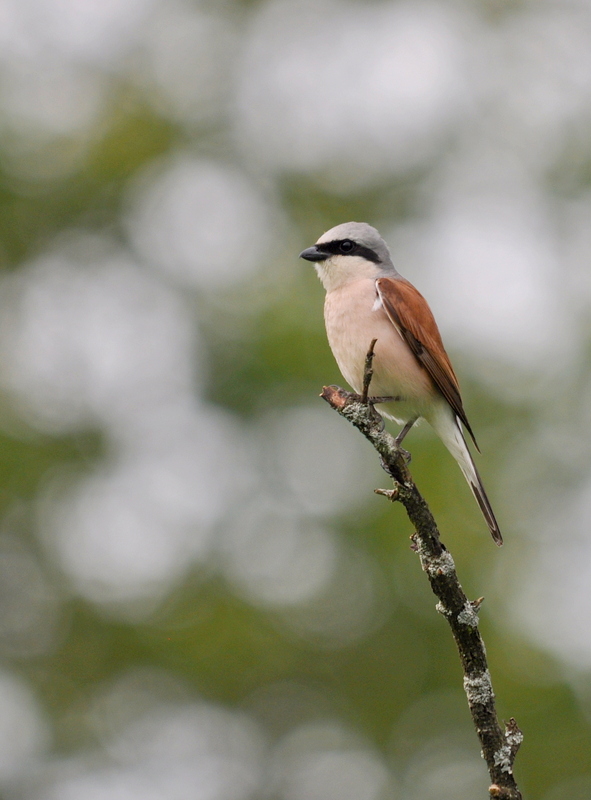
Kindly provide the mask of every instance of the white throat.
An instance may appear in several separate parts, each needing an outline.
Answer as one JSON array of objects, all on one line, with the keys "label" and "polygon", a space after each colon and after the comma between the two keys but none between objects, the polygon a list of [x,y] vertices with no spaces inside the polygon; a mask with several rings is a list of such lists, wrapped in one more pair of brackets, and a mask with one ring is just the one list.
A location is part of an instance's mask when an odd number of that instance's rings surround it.
[{"label": "white throat", "polygon": [[376,264],[360,256],[350,256],[334,255],[324,261],[315,263],[316,271],[326,291],[330,292],[356,280],[371,278],[376,278],[380,270]]}]

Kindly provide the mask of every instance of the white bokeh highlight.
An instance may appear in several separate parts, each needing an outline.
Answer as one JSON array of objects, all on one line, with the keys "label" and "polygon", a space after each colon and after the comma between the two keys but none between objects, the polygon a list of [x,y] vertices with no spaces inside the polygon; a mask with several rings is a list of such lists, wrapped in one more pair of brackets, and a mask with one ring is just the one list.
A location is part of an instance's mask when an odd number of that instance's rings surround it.
[{"label": "white bokeh highlight", "polygon": [[[257,725],[244,714],[188,697],[183,701],[163,698],[160,684],[166,675],[152,681],[152,695],[141,703],[141,711],[114,725],[99,749],[65,759],[56,759],[31,780],[27,796],[34,800],[71,800],[82,797],[98,800],[163,800],[183,800],[188,797],[198,800],[249,800],[260,784],[264,753],[264,739]],[[136,675],[135,688],[132,674],[123,686],[120,680],[112,688],[121,703],[137,703],[143,677]],[[117,708],[102,695],[103,715],[118,717]]]},{"label": "white bokeh highlight", "polygon": [[216,8],[213,4],[208,10],[187,0],[169,0],[165,3],[157,3],[144,26],[131,72],[133,78],[146,93],[147,100],[162,114],[188,127],[221,120],[227,112],[229,79],[236,55],[240,52],[239,41],[227,8]]},{"label": "white bokeh highlight", "polygon": [[224,538],[225,572],[238,589],[253,601],[264,606],[279,608],[308,601],[316,597],[333,577],[336,567],[338,546],[332,534],[317,522],[300,516],[272,501],[257,497],[250,506],[242,507],[239,514],[226,529]]},{"label": "white bokeh highlight", "polygon": [[144,601],[148,610],[196,564],[204,564],[210,551],[213,529],[226,512],[230,495],[237,501],[252,481],[244,436],[230,416],[198,401],[198,338],[186,305],[179,294],[104,241],[90,237],[74,237],[61,248],[5,279],[0,288],[0,303],[5,310],[0,348],[0,384],[18,401],[20,413],[42,431],[64,434],[97,427],[106,439],[109,455],[102,465],[81,476],[56,475],[39,503],[39,532],[48,551],[79,593],[96,603],[121,604]]},{"label": "white bokeh highlight", "polygon": [[471,755],[470,750],[445,746],[439,741],[424,749],[411,763],[404,777],[403,797],[412,800],[439,800],[443,793],[453,796],[455,800],[471,800],[479,794],[488,777],[484,765]]},{"label": "white bokeh highlight", "polygon": [[342,421],[328,409],[318,404],[318,406],[300,406],[277,411],[264,416],[257,425],[260,451],[260,468],[267,484],[272,487],[286,504],[291,503],[295,509],[319,516],[326,516],[344,512],[361,504],[367,499],[379,472],[371,452],[352,428],[342,425]]},{"label": "white bokeh highlight", "polygon": [[568,339],[568,316],[560,301],[559,264],[548,211],[523,196],[475,193],[461,197],[446,196],[442,200],[442,212],[434,222],[429,243],[428,263],[430,285],[438,320],[456,346],[490,357],[504,359],[523,369],[546,363],[566,354]]},{"label": "white bokeh highlight", "polygon": [[302,725],[289,733],[278,744],[270,766],[271,784],[276,796],[282,800],[394,800],[399,797],[392,774],[378,754],[352,732],[335,722],[323,721]]},{"label": "white bokeh highlight", "polygon": [[196,158],[188,154],[180,154],[152,166],[136,182],[130,195],[128,225],[132,242],[144,259],[178,281],[201,289],[226,287],[249,277],[262,264],[271,233],[271,218],[261,191],[240,171],[225,164]]},{"label": "white bokeh highlight", "polygon": [[138,37],[153,0],[130,0],[124,3],[113,0],[98,2],[90,0],[3,0],[0,4],[0,107],[4,113],[3,127],[21,132],[26,138],[36,135],[44,139],[79,134],[92,125],[104,109],[109,85],[108,74],[128,54]]},{"label": "white bokeh highlight", "polygon": [[153,0],[130,0],[123,4],[115,0],[26,0],[2,0],[0,7],[2,53],[5,57],[38,56],[44,53],[62,52],[67,58],[107,65],[111,65],[131,43],[148,11],[153,4]]},{"label": "white bokeh highlight", "polygon": [[383,176],[383,172],[395,173],[413,167],[431,154],[448,129],[462,114],[465,81],[464,38],[469,19],[457,16],[449,6],[427,2],[355,4],[329,1],[323,2],[275,2],[266,4],[255,18],[246,43],[244,62],[238,66],[236,108],[237,140],[267,168],[290,169],[324,175],[340,189],[367,184]]},{"label": "white bokeh highlight", "polygon": [[153,278],[125,254],[115,252],[88,258],[94,249],[101,251],[103,242],[81,236],[63,251],[49,254],[2,281],[0,288],[2,319],[0,326],[0,382],[6,390],[18,396],[21,406],[38,425],[57,432],[68,432],[93,424],[118,424],[119,420],[134,418],[142,405],[155,405],[192,390],[196,365],[195,333],[187,309],[179,296]]},{"label": "white bokeh highlight", "polygon": [[526,629],[537,644],[557,657],[571,668],[591,670],[591,538],[589,534],[589,521],[591,514],[591,483],[587,482],[577,493],[568,493],[567,499],[553,505],[543,520],[538,518],[536,547],[528,556],[526,568],[522,572],[519,587],[512,591],[511,616],[516,623]]},{"label": "white bokeh highlight", "polygon": [[40,506],[39,529],[48,550],[68,576],[79,593],[91,600],[108,604],[158,600],[195,566],[203,566],[210,554],[216,525],[226,512],[230,496],[238,500],[249,485],[247,456],[240,443],[235,426],[223,415],[203,407],[186,416],[154,416],[152,429],[135,428],[136,438],[129,436],[121,441],[124,446],[119,457],[79,481],[64,483],[59,477],[50,487]]}]

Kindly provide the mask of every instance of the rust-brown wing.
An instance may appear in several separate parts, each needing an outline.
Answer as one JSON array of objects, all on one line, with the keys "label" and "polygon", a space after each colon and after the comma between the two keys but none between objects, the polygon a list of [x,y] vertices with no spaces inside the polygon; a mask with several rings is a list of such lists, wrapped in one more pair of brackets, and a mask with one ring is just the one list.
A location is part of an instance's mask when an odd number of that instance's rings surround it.
[{"label": "rust-brown wing", "polygon": [[387,314],[402,336],[419,362],[427,371],[443,396],[469,433],[477,449],[478,445],[464,410],[458,381],[449,358],[444,348],[439,330],[427,302],[414,286],[404,279],[383,277],[376,280],[377,290]]}]

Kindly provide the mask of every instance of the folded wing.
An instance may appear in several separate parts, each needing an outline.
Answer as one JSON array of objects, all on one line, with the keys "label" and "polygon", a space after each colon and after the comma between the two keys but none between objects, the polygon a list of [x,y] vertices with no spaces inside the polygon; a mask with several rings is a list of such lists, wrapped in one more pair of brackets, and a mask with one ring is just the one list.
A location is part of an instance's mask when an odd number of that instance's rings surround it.
[{"label": "folded wing", "polygon": [[419,362],[427,371],[443,396],[469,433],[477,449],[479,448],[463,407],[458,381],[448,356],[444,348],[440,333],[434,318],[426,301],[414,286],[404,279],[383,277],[376,280],[377,291],[387,315],[398,330]]}]

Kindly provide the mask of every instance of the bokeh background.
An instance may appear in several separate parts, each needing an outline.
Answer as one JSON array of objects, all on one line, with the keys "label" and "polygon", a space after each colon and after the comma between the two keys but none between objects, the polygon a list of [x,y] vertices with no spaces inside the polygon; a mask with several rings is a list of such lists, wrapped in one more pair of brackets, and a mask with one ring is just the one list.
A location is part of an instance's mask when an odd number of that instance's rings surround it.
[{"label": "bokeh background", "polygon": [[332,225],[355,218],[377,225],[390,244],[397,267],[428,296],[461,379],[466,407],[483,449],[478,463],[507,541],[498,551],[454,462],[425,426],[412,432],[413,474],[433,508],[469,596],[486,598],[481,615],[501,717],[515,716],[526,736],[515,770],[528,800],[583,800],[591,797],[591,8],[589,0],[36,0],[0,0],[0,796],[6,800],[467,800],[486,795],[487,778],[461,688],[461,672],[450,636],[409,545],[410,528],[402,510],[373,495],[373,487],[389,485],[370,446],[317,397],[322,385],[341,381],[324,337],[321,285],[298,253]]}]

